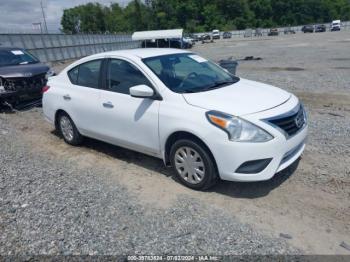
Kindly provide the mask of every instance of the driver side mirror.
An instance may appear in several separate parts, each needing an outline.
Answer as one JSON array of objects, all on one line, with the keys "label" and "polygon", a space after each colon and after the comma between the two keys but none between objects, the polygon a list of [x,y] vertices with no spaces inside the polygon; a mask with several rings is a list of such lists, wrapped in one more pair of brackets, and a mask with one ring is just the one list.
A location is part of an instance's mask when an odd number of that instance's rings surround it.
[{"label": "driver side mirror", "polygon": [[146,85],[136,85],[138,86],[134,86],[129,89],[130,90],[130,94],[132,97],[141,98],[150,98],[154,97],[155,93],[153,89],[150,87]]}]

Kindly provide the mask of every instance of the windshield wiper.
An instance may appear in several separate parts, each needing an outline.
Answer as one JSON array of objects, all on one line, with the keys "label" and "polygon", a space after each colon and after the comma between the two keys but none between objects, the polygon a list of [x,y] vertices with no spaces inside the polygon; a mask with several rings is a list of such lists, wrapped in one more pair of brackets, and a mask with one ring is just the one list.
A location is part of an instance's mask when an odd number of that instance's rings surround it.
[{"label": "windshield wiper", "polygon": [[181,93],[195,93],[199,91],[197,90],[193,90],[189,89],[185,90],[187,89],[183,90],[181,90]]},{"label": "windshield wiper", "polygon": [[24,61],[17,64],[19,65],[23,65],[34,64],[38,63],[38,61]]},{"label": "windshield wiper", "polygon": [[216,89],[221,87],[236,83],[238,81],[231,80],[229,81],[222,81],[216,82],[213,84],[203,88],[202,90],[205,91]]},{"label": "windshield wiper", "polygon": [[181,90],[181,93],[194,93],[203,92],[220,88],[221,87],[233,84],[238,82],[239,80],[239,78],[236,79],[224,81],[219,81],[215,82],[211,85],[203,87],[195,88],[191,89],[187,89]]}]

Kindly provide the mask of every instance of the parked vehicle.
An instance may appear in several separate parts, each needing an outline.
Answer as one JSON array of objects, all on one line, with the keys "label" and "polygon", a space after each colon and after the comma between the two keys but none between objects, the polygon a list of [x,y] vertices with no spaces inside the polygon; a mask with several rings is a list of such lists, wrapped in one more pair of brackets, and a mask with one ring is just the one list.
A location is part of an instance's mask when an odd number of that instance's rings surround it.
[{"label": "parked vehicle", "polygon": [[42,63],[35,57],[24,49],[13,47],[0,47],[0,106],[5,105],[12,107],[20,103],[36,99],[41,99],[42,95],[41,91],[46,84],[48,77],[53,75],[54,73],[48,66]]},{"label": "parked vehicle", "polygon": [[318,24],[315,28],[315,31],[316,33],[321,32],[326,32],[326,26],[323,24],[319,25]]},{"label": "parked vehicle", "polygon": [[279,32],[277,28],[274,28],[270,29],[270,30],[268,34],[268,36],[278,36],[279,34]]},{"label": "parked vehicle", "polygon": [[163,39],[151,40],[143,41],[142,43],[142,47],[145,48],[156,48],[154,47],[161,48],[170,48],[187,49],[192,48],[193,45],[192,45],[191,41],[188,41],[184,39],[173,38],[171,39]]},{"label": "parked vehicle", "polygon": [[186,36],[184,38],[183,36],[183,41],[187,43],[192,47],[195,43],[195,41],[192,37]]},{"label": "parked vehicle", "polygon": [[256,30],[255,28],[255,35],[256,37],[260,37],[263,36],[262,29],[261,28],[257,28]]},{"label": "parked vehicle", "polygon": [[223,35],[223,39],[228,39],[232,38],[232,33],[230,32],[224,32]]},{"label": "parked vehicle", "polygon": [[334,20],[333,22],[332,20],[331,29],[329,30],[334,31],[340,31],[341,29],[341,20]]},{"label": "parked vehicle", "polygon": [[200,41],[200,38],[198,34],[189,34],[189,37],[193,39],[194,42],[196,42]]},{"label": "parked vehicle", "polygon": [[290,27],[286,27],[284,30],[284,34],[295,34],[296,32]]},{"label": "parked vehicle", "polygon": [[210,34],[204,34],[200,36],[200,40],[202,41],[207,40],[211,40],[211,38]]},{"label": "parked vehicle", "polygon": [[304,25],[302,28],[302,32],[305,33],[314,33],[314,26],[312,25]]},{"label": "parked vehicle", "polygon": [[212,39],[220,39],[220,31],[218,30],[213,30],[212,33]]},{"label": "parked vehicle", "polygon": [[131,49],[97,54],[82,59],[70,65],[57,76],[49,79],[48,85],[44,88],[43,111],[46,119],[56,127],[68,144],[77,145],[81,143],[84,137],[90,137],[137,151],[163,159],[165,165],[172,165],[175,174],[181,183],[193,189],[206,189],[213,185],[219,178],[231,181],[260,181],[270,179],[278,172],[286,168],[298,159],[304,150],[307,133],[307,122],[304,108],[296,96],[283,90],[264,84],[235,77],[216,64],[198,55],[184,50],[168,49]]}]

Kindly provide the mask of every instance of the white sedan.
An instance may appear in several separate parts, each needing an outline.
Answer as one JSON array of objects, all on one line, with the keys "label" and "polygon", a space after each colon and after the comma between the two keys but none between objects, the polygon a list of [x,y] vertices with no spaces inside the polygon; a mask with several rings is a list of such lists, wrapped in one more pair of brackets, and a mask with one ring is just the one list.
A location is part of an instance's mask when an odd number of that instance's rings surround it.
[{"label": "white sedan", "polygon": [[267,180],[296,161],[304,151],[307,134],[307,123],[304,108],[296,96],[272,86],[235,77],[214,63],[194,53],[175,49],[134,49],[97,54],[82,59],[70,65],[57,76],[50,78],[48,85],[43,90],[43,109],[46,119],[54,125],[68,144],[77,145],[81,143],[84,137],[89,137],[134,150],[163,159],[164,163],[172,166],[179,181],[193,189],[206,189],[215,184],[218,179],[233,181],[260,181]]}]

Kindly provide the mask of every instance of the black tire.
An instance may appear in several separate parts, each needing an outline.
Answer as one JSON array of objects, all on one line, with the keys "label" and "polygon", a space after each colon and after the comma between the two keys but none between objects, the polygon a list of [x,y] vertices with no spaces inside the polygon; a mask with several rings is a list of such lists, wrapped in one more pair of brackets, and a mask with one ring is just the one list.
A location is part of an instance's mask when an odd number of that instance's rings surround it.
[{"label": "black tire", "polygon": [[[208,150],[200,141],[196,141],[188,139],[178,139],[172,146],[170,152],[170,159],[173,169],[175,175],[178,180],[184,185],[192,189],[199,190],[206,190],[215,185],[218,179],[218,174],[216,166],[215,161]],[[196,184],[192,184],[187,181],[180,175],[175,166],[175,155],[178,149],[182,147],[187,147],[195,150],[200,156],[204,164],[205,170],[204,177],[200,183]]]},{"label": "black tire", "polygon": [[[80,145],[83,141],[83,137],[79,132],[74,123],[68,114],[62,112],[62,113],[59,114],[57,120],[57,128],[60,134],[63,138],[66,143],[75,146]],[[62,125],[62,121],[63,119],[68,120],[72,128],[72,136],[73,137],[69,138],[66,136],[65,136]]]}]

